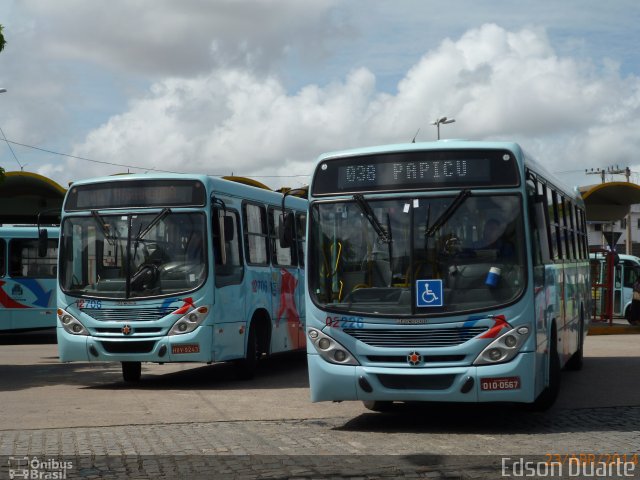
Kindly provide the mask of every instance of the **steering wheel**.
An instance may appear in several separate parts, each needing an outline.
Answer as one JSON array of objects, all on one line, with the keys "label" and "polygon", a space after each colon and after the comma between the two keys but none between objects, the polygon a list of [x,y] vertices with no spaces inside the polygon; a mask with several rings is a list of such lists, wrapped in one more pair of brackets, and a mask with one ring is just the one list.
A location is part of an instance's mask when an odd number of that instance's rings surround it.
[{"label": "steering wheel", "polygon": [[445,252],[450,255],[454,255],[462,250],[462,244],[460,240],[457,236],[453,235],[445,241],[444,248]]},{"label": "steering wheel", "polygon": [[131,288],[138,290],[145,289],[149,289],[153,287],[156,283],[159,277],[159,269],[157,265],[149,263],[146,263],[141,265],[133,276],[131,280]]}]

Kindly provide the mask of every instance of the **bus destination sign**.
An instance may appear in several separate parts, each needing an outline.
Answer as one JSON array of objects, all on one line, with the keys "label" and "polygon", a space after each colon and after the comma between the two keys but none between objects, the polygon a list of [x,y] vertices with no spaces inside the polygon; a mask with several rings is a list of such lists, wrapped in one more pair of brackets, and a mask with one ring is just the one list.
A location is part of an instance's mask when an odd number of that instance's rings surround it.
[{"label": "bus destination sign", "polygon": [[518,186],[518,178],[515,160],[512,153],[502,150],[450,150],[446,151],[422,151],[398,152],[329,159],[321,162],[314,177],[313,195],[348,193],[368,191],[386,191],[503,186]]},{"label": "bus destination sign", "polygon": [[206,201],[204,184],[197,180],[181,180],[149,179],[145,180],[117,181],[73,186],[67,196],[64,207],[64,211],[73,211],[95,209],[128,208],[173,207],[204,206]]}]

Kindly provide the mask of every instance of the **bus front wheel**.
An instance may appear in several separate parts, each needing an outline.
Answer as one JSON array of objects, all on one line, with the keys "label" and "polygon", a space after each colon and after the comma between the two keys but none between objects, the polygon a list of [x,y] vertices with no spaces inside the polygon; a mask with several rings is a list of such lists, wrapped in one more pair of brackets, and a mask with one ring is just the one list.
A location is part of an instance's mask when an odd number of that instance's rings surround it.
[{"label": "bus front wheel", "polygon": [[548,409],[554,404],[559,392],[560,386],[560,378],[561,372],[560,361],[558,356],[557,341],[557,335],[554,325],[552,332],[549,351],[548,366],[548,385],[535,400],[532,406],[534,411],[544,411]]},{"label": "bus front wheel", "polygon": [[122,362],[122,370],[123,378],[125,382],[136,382],[140,381],[141,377],[141,362]]},{"label": "bus front wheel", "polygon": [[235,365],[238,378],[245,380],[251,380],[255,375],[259,357],[260,356],[257,329],[253,321],[250,327],[247,340],[247,345],[245,357],[237,361]]}]

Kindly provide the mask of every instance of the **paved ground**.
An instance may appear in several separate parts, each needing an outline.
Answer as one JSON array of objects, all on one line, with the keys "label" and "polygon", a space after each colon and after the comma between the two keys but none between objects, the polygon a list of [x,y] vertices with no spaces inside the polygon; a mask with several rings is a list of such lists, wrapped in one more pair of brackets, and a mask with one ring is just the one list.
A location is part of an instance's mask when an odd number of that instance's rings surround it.
[{"label": "paved ground", "polygon": [[[152,365],[143,369],[143,383],[134,388],[121,382],[119,368],[106,364],[57,364],[55,346],[45,338],[5,339],[0,348],[1,408],[0,417],[0,479],[26,472],[29,478],[47,478],[39,474],[59,473],[71,478],[503,478],[503,460],[526,457],[534,461],[565,459],[563,474],[568,477],[570,455],[599,455],[595,460],[613,461],[615,454],[627,455],[627,461],[636,461],[640,450],[640,337],[633,335],[587,336],[585,368],[582,372],[564,372],[561,396],[550,412],[533,413],[507,407],[406,407],[393,414],[372,414],[356,403],[310,404],[308,398],[304,357],[294,355],[271,359],[264,365],[260,377],[250,382],[238,382],[227,365],[200,366]],[[640,465],[634,465],[631,474],[640,479]],[[600,478],[619,478],[608,473]]]}]

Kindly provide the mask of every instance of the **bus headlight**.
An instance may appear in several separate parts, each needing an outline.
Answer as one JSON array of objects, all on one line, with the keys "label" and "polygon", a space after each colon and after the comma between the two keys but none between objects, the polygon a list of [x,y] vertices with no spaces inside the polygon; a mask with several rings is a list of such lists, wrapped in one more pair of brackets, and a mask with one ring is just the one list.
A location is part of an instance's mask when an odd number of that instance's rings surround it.
[{"label": "bus headlight", "polygon": [[82,335],[86,336],[90,334],[89,333],[82,323],[73,316],[67,312],[62,309],[57,309],[57,316],[63,328],[69,333],[75,335]]},{"label": "bus headlight", "polygon": [[167,335],[179,335],[189,333],[195,330],[204,320],[209,312],[209,308],[205,306],[202,306],[188,313],[175,322]]},{"label": "bus headlight", "polygon": [[529,336],[530,330],[528,327],[522,326],[515,329],[510,330],[493,341],[482,351],[474,361],[474,365],[486,365],[507,362],[514,358],[521,348]]},{"label": "bus headlight", "polygon": [[314,328],[308,328],[308,336],[316,350],[323,359],[330,363],[342,365],[359,365],[359,363],[348,350],[333,338]]}]

